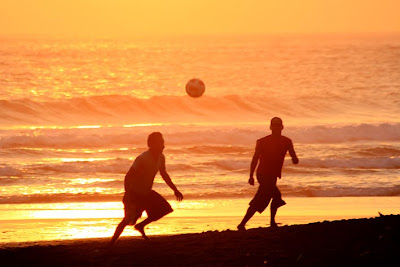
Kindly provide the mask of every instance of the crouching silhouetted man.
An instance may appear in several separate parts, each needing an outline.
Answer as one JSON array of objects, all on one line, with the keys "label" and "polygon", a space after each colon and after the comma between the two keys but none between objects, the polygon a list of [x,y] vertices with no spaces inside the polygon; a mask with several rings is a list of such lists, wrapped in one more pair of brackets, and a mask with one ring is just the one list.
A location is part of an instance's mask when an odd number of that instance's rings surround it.
[{"label": "crouching silhouetted man", "polygon": [[[173,211],[169,203],[159,194],[152,189],[154,178],[159,171],[166,184],[174,191],[177,201],[182,201],[183,197],[182,193],[175,186],[166,170],[165,157],[163,154],[164,146],[164,140],[162,134],[158,132],[153,132],[148,137],[147,142],[149,149],[137,157],[125,177],[124,183],[125,191],[123,199],[125,216],[116,229],[109,245],[113,246],[127,225],[134,225],[135,229],[140,232],[144,239],[148,239],[144,230],[145,226],[154,221],[156,221]],[[146,211],[148,218],[137,224],[135,223],[141,216],[143,211]]]},{"label": "crouching silhouetted man", "polygon": [[281,197],[281,193],[276,184],[278,178],[281,178],[281,172],[285,156],[288,150],[294,164],[298,164],[299,161],[294,150],[292,142],[289,138],[282,136],[283,124],[281,118],[275,117],[271,119],[270,127],[272,134],[257,140],[255,152],[251,162],[250,177],[248,181],[250,185],[254,185],[254,179],[253,174],[258,164],[257,173],[257,179],[259,183],[259,187],[257,192],[249,204],[250,205],[241,223],[237,226],[238,230],[245,230],[246,223],[252,218],[256,211],[261,213],[267,208],[272,197],[272,201],[270,209],[271,215],[270,227],[277,227],[277,223],[275,221],[275,216],[278,208],[286,204]]}]

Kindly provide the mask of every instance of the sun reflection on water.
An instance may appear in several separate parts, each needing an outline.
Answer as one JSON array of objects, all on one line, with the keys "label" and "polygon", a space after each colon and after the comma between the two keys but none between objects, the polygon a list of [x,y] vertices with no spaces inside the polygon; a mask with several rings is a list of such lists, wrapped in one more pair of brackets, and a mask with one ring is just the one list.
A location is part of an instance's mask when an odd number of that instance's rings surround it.
[{"label": "sun reflection on water", "polygon": [[[0,227],[2,231],[0,238],[0,243],[9,242],[21,242],[30,241],[104,237],[110,238],[124,215],[122,202],[87,202],[83,203],[4,204],[0,205]],[[145,230],[148,235],[178,234],[230,229],[235,230],[236,225],[241,219],[248,206],[248,199],[220,199],[198,200],[193,199],[181,202],[169,201],[175,211],[162,219],[149,225]],[[398,198],[383,197],[377,198],[343,197],[345,198],[286,198],[287,205],[280,210],[277,216],[278,221],[284,224],[293,224],[306,223],[318,221],[377,216],[378,210],[384,214],[390,214],[397,209]],[[269,214],[256,214],[248,224],[249,228],[268,226]],[[128,225],[121,236],[132,236],[140,238],[140,234]],[[144,219],[148,216],[144,214],[140,220]]]}]

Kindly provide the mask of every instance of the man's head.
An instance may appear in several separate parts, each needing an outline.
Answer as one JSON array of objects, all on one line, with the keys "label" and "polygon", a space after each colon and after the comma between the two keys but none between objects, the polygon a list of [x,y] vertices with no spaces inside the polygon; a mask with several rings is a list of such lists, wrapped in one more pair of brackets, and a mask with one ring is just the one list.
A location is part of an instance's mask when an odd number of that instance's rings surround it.
[{"label": "man's head", "polygon": [[273,119],[272,117],[270,124],[270,128],[273,134],[280,134],[284,127],[283,124],[282,119],[278,117],[274,117]]},{"label": "man's head", "polygon": [[164,149],[164,140],[162,134],[159,132],[153,132],[148,136],[147,143],[150,150],[156,153],[162,153]]}]

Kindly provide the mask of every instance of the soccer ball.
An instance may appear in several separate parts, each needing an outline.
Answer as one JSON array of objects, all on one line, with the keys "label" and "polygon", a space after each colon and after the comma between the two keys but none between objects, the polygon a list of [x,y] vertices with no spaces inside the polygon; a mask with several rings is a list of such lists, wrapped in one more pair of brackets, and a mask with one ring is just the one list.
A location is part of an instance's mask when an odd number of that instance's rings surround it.
[{"label": "soccer ball", "polygon": [[198,97],[202,96],[205,91],[205,85],[203,81],[199,79],[195,78],[190,80],[189,80],[186,85],[186,91],[189,96],[194,97]]}]

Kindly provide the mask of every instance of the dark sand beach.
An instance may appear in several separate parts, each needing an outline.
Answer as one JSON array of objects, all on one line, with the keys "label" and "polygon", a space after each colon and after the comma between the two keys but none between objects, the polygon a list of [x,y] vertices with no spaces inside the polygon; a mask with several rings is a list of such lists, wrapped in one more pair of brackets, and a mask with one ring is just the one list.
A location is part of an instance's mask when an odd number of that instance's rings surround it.
[{"label": "dark sand beach", "polygon": [[237,231],[208,232],[170,236],[156,236],[147,241],[137,237],[122,237],[113,249],[107,249],[108,239],[92,239],[14,244],[4,244],[0,250],[0,266],[7,266],[167,266],[400,266],[400,215],[390,215],[371,218],[321,222],[302,225],[283,226],[278,228],[260,228]]}]

